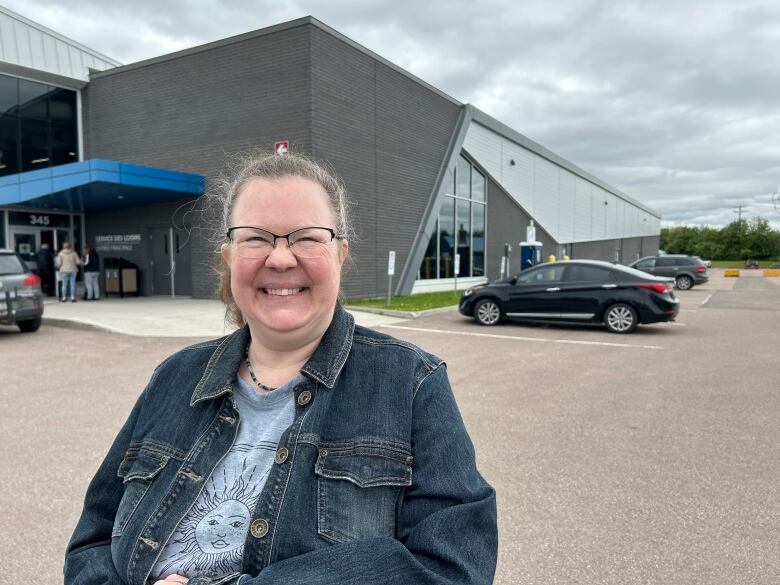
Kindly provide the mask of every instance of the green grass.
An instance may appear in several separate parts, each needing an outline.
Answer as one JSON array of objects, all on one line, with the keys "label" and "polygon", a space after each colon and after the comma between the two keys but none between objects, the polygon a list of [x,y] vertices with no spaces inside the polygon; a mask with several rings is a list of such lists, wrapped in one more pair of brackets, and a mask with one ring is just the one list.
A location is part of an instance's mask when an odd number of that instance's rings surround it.
[{"label": "green grass", "polygon": [[378,298],[350,299],[344,304],[348,307],[353,307],[358,308],[362,307],[381,308],[404,311],[419,311],[436,308],[451,306],[458,304],[463,291],[451,291],[424,293],[406,296],[396,296],[392,297],[391,303],[388,307],[386,297]]},{"label": "green grass", "polygon": [[[712,261],[712,268],[733,268],[740,269],[745,267],[745,260],[720,260],[718,261]],[[780,263],[780,260],[776,259],[771,259],[767,260],[758,260],[759,264],[759,268],[765,268]]]}]

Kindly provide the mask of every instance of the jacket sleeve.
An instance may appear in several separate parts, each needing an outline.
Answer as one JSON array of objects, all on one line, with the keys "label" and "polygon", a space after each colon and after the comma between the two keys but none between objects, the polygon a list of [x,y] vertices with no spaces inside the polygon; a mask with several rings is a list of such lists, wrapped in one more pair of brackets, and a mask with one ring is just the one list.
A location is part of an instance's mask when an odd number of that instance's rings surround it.
[{"label": "jacket sleeve", "polygon": [[[237,580],[238,585],[407,585],[450,585],[461,584],[486,585],[492,583],[497,559],[497,516],[495,492],[477,471],[473,448],[454,399],[443,363],[420,383],[413,403],[412,446],[414,461],[412,484],[404,493],[397,521],[397,538],[372,538],[338,544],[269,565],[258,576],[243,575]],[[196,578],[191,585],[198,585]]]},{"label": "jacket sleeve", "polygon": [[88,487],[81,516],[66,550],[64,570],[64,585],[121,585],[126,582],[126,578],[118,574],[112,560],[111,551],[111,536],[115,515],[123,493],[122,479],[117,476],[117,471],[130,442],[143,400],[143,395],[139,399]]}]

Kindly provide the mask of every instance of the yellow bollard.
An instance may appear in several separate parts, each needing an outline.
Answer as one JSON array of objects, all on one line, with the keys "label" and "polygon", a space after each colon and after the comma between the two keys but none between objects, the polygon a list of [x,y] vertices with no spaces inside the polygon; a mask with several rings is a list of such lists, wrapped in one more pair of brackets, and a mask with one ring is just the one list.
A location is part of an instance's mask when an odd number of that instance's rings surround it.
[{"label": "yellow bollard", "polygon": [[548,262],[555,262],[556,260],[556,256],[551,254],[551,255],[548,256]]},{"label": "yellow bollard", "polygon": [[724,272],[724,276],[727,277],[740,277],[740,271],[737,269],[726,269]]},{"label": "yellow bollard", "polygon": [[569,261],[570,259],[571,258],[567,255],[564,255],[563,258],[564,261]]}]

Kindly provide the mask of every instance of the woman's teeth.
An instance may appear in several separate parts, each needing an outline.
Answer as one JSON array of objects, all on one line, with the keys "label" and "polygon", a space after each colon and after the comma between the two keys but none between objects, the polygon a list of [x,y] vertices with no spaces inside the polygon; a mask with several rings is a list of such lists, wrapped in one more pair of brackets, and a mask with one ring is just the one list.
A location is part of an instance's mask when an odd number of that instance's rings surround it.
[{"label": "woman's teeth", "polygon": [[287,296],[297,294],[303,290],[303,288],[286,288],[284,289],[264,289],[267,293],[267,294],[279,296]]}]

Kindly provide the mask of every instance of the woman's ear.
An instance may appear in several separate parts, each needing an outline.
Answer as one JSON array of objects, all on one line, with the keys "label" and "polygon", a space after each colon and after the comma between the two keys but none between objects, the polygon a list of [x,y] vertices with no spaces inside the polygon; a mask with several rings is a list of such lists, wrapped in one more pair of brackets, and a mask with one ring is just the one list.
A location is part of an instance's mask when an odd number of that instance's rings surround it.
[{"label": "woman's ear", "polygon": [[339,257],[340,265],[343,265],[347,258],[349,253],[349,241],[345,239],[339,240],[341,246],[339,250]]},{"label": "woman's ear", "polygon": [[220,247],[220,253],[222,257],[224,262],[229,266],[231,265],[231,258],[232,260],[231,251],[231,246],[227,243],[223,243]]}]

